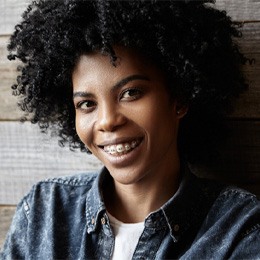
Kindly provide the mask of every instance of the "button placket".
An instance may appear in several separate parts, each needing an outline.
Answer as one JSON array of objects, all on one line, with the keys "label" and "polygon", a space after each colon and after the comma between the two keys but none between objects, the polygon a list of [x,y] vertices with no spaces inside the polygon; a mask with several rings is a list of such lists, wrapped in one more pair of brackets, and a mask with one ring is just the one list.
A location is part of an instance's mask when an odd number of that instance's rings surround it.
[{"label": "button placket", "polygon": [[101,224],[104,225],[106,224],[106,220],[105,217],[102,217],[101,220]]}]

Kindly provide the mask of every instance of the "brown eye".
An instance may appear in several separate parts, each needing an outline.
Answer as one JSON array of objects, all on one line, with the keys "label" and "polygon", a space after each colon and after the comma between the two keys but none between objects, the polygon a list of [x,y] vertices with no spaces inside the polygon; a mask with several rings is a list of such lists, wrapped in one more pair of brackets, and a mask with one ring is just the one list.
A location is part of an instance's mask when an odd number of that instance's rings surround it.
[{"label": "brown eye", "polygon": [[81,101],[83,102],[79,102],[76,106],[76,109],[84,110],[89,111],[93,110],[95,108],[96,104],[94,101]]},{"label": "brown eye", "polygon": [[129,89],[123,92],[121,96],[121,100],[126,100],[126,101],[130,100],[129,101],[138,99],[142,94],[142,92],[138,89],[132,88],[134,89]]}]

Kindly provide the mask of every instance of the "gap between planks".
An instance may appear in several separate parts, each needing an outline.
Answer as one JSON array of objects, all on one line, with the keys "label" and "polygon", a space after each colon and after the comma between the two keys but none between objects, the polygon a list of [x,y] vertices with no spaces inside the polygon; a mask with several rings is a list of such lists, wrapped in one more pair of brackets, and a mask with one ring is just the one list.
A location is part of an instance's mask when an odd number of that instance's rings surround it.
[{"label": "gap between planks", "polygon": [[0,251],[3,246],[5,239],[11,223],[13,216],[15,212],[16,208],[15,206],[4,205],[0,205]]}]

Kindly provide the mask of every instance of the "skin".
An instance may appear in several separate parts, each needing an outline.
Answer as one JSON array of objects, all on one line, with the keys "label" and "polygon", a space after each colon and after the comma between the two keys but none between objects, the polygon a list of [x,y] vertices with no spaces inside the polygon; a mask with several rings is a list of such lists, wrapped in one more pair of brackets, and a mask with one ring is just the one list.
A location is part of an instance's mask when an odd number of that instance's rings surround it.
[{"label": "skin", "polygon": [[[148,214],[163,205],[176,191],[179,185],[180,165],[177,147],[177,138],[180,119],[185,115],[186,109],[178,109],[178,103],[171,98],[167,90],[167,84],[163,72],[139,54],[133,50],[122,47],[114,47],[118,58],[117,65],[112,66],[108,57],[99,53],[86,54],[80,57],[74,69],[72,77],[75,109],[76,109],[76,129],[79,137],[89,150],[103,163],[110,173],[113,179],[112,185],[107,185],[104,196],[107,210],[118,219],[126,223],[142,222]],[[124,155],[111,155],[104,151],[104,145],[125,143],[129,143],[133,140],[139,140],[140,144],[130,152]]]}]

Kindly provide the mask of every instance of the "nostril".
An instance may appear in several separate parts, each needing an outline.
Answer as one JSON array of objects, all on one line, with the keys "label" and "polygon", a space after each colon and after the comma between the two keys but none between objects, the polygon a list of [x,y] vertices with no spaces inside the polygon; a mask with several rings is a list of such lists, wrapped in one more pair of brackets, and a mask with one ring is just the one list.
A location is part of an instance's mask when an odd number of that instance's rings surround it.
[{"label": "nostril", "polygon": [[112,107],[102,109],[102,108],[99,109],[99,113],[97,122],[98,130],[104,132],[111,132],[115,131],[122,126],[127,122],[127,120],[125,116],[119,112],[115,106],[110,106]]}]

